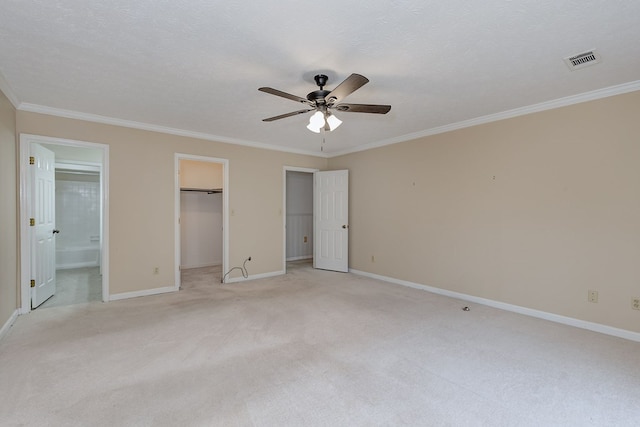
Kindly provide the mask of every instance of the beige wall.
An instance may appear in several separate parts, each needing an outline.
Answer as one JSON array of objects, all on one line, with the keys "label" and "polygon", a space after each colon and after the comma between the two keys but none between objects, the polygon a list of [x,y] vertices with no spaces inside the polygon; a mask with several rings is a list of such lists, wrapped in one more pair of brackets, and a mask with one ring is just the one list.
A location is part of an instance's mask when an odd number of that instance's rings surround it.
[{"label": "beige wall", "polygon": [[4,325],[18,307],[17,302],[18,288],[17,281],[17,235],[18,231],[17,216],[17,183],[16,136],[15,125],[16,110],[3,93],[0,90],[0,329]]},{"label": "beige wall", "polygon": [[[630,330],[640,332],[640,311],[630,309],[630,298],[640,296],[640,141],[640,91],[605,99],[492,123],[344,156],[328,160],[17,111],[17,132],[109,144],[110,150],[111,294],[173,286],[174,238],[174,152],[230,159],[230,266],[239,265],[251,255],[250,275],[279,271],[282,266],[282,166],[350,170],[350,268]],[[0,123],[2,226],[9,236],[0,243],[2,253],[0,321],[12,313],[15,299],[16,174],[13,117],[16,112],[3,96]],[[599,291],[599,303],[587,303],[588,288]],[[153,266],[160,266],[160,275],[153,275]]]},{"label": "beige wall", "polygon": [[[492,123],[330,159],[329,169],[350,169],[350,266],[355,269],[634,331],[640,333],[640,311],[631,309],[630,297],[640,297],[640,91],[623,95]],[[586,302],[589,288],[599,292],[598,304]]]},{"label": "beige wall", "polygon": [[[325,169],[327,163],[326,159],[201,140],[121,127],[18,111],[17,116],[17,132],[109,144],[110,196],[110,294],[140,291],[174,285],[174,153],[181,153],[229,159],[229,201],[232,214],[229,219],[230,266],[240,266],[246,257],[251,256],[252,260],[247,266],[251,275],[281,271],[283,263],[283,223],[282,216],[283,194],[283,165]],[[154,266],[160,266],[159,274],[153,275]],[[237,270],[229,277],[236,277]]]},{"label": "beige wall", "polygon": [[180,188],[207,189],[219,189],[223,188],[223,165],[219,163],[206,162],[182,159],[180,162]]}]

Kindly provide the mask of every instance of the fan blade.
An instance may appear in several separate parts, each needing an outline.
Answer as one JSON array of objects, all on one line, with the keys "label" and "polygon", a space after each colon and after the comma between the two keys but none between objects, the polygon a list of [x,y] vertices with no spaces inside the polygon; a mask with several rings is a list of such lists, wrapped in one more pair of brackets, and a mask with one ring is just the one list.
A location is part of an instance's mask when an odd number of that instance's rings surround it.
[{"label": "fan blade", "polygon": [[267,93],[285,98],[302,103],[310,104],[311,106],[311,102],[305,98],[304,98],[294,95],[275,89],[268,87],[262,87],[257,90]]},{"label": "fan blade", "polygon": [[327,105],[331,106],[341,101],[341,100],[370,81],[367,78],[361,75],[353,73],[325,97]]},{"label": "fan blade", "polygon": [[343,103],[334,107],[337,111],[346,112],[368,113],[385,114],[390,111],[391,107],[390,105],[384,105],[362,104],[351,104]]},{"label": "fan blade", "polygon": [[277,120],[284,118],[293,116],[305,113],[310,111],[314,111],[314,109],[306,109],[304,110],[300,110],[280,115],[264,119],[261,121],[269,122]]}]

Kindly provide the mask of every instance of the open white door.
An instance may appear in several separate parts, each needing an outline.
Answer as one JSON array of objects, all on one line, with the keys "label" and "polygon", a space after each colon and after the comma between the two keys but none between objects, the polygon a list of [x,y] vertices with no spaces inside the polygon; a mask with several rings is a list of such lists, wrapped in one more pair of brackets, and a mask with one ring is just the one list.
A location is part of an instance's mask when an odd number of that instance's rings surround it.
[{"label": "open white door", "polygon": [[33,309],[55,294],[56,286],[55,253],[55,234],[59,231],[55,230],[55,156],[53,152],[37,144],[31,144],[31,156],[33,160],[31,181],[32,185],[32,217],[31,249],[32,259],[31,266],[32,272],[31,304]]},{"label": "open white door", "polygon": [[348,272],[348,170],[314,172],[314,268],[343,272]]}]

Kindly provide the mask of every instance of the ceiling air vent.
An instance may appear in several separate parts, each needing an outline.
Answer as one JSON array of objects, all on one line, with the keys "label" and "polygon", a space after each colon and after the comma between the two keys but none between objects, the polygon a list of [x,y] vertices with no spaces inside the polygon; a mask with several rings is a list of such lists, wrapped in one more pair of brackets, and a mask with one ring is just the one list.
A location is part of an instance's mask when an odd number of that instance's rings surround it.
[{"label": "ceiling air vent", "polygon": [[589,51],[567,57],[563,58],[565,62],[571,71],[576,70],[592,65],[597,64],[601,62],[601,58],[598,52],[594,49]]}]

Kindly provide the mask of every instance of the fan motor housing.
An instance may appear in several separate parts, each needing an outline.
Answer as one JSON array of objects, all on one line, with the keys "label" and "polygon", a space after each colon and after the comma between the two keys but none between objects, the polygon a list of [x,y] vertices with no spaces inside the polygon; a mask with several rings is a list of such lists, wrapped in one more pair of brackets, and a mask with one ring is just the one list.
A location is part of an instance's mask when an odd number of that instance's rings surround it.
[{"label": "fan motor housing", "polygon": [[319,86],[319,90],[311,92],[307,95],[307,99],[312,102],[313,102],[317,105],[321,105],[326,103],[324,98],[331,92],[324,89],[324,85],[325,86],[328,80],[328,76],[323,74],[319,74],[314,77],[315,82]]},{"label": "fan motor housing", "polygon": [[307,99],[310,101],[323,103],[326,96],[332,92],[325,90],[317,90],[312,92],[311,92],[307,95]]}]

